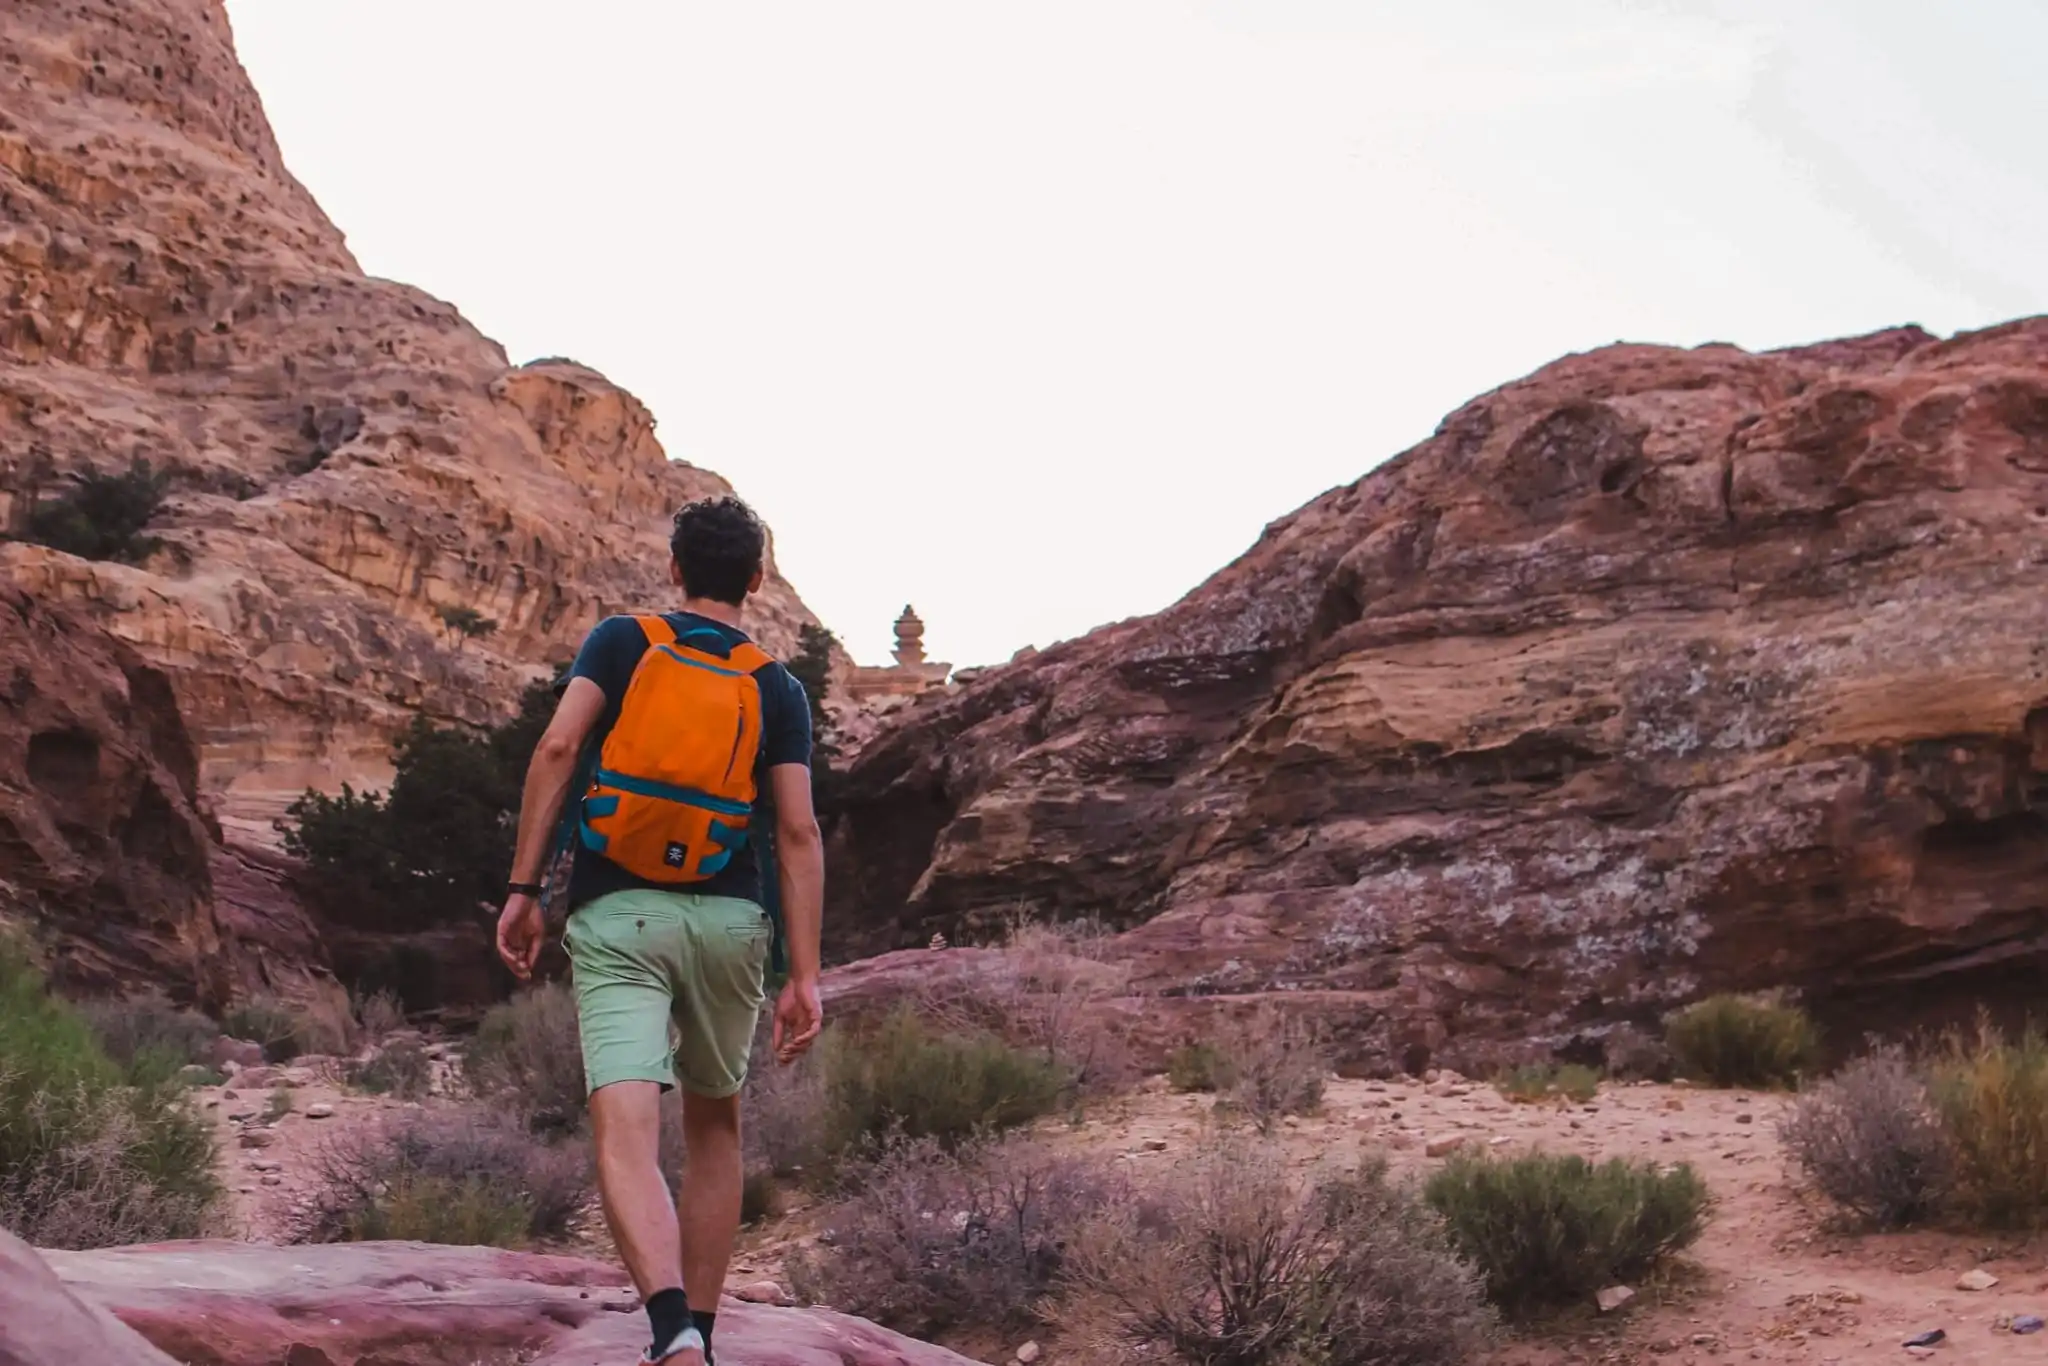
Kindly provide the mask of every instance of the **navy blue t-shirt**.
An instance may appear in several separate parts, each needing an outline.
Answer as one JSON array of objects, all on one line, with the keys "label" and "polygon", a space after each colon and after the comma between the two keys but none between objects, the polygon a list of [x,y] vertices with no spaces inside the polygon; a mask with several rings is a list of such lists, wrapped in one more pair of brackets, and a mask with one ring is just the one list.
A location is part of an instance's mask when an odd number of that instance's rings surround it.
[{"label": "navy blue t-shirt", "polygon": [[[681,886],[644,881],[577,842],[569,887],[570,909],[615,891],[641,887],[740,898],[767,906],[756,846],[770,837],[774,820],[767,768],[810,762],[812,742],[809,702],[801,684],[780,662],[771,662],[755,672],[761,698],[763,730],[756,765],[757,798],[751,837],[721,870],[705,881]],[[586,638],[568,676],[587,678],[602,690],[607,704],[588,744],[601,747],[618,717],[627,686],[649,644],[642,628],[631,616],[613,616],[600,623]],[[750,640],[742,630],[692,613],[675,612],[662,615],[678,636],[710,627],[730,645]],[[579,801],[583,793],[571,792],[569,802]]]}]

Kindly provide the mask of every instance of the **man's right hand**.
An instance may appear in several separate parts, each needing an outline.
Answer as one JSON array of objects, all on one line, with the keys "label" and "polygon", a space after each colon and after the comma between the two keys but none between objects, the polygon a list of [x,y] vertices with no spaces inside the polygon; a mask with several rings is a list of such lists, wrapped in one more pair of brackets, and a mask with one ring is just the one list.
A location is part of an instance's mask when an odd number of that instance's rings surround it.
[{"label": "man's right hand", "polygon": [[501,959],[520,982],[529,981],[540,954],[544,935],[544,921],[537,901],[529,895],[515,894],[508,898],[500,917],[497,935],[497,948]]},{"label": "man's right hand", "polygon": [[823,1011],[816,977],[790,978],[781,992],[774,1014],[771,1043],[778,1062],[784,1066],[792,1063],[807,1050],[819,1035],[823,1021]]}]

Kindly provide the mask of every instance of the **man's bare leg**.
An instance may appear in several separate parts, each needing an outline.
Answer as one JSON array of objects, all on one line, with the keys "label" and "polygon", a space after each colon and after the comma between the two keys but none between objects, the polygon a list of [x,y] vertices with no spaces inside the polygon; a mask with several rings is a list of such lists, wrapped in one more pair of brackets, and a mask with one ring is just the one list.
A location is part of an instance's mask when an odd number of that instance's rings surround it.
[{"label": "man's bare leg", "polygon": [[[590,1096],[599,1188],[607,1224],[643,1302],[683,1286],[676,1212],[659,1164],[660,1087],[651,1081],[623,1081],[601,1087]],[[677,1366],[702,1366],[701,1354],[686,1350],[669,1359]]]},{"label": "man's bare leg", "polygon": [[743,1179],[739,1096],[716,1099],[685,1093],[683,1111],[687,1159],[680,1218],[680,1252],[683,1277],[692,1309],[700,1314],[716,1314],[723,1291],[740,1223]]}]

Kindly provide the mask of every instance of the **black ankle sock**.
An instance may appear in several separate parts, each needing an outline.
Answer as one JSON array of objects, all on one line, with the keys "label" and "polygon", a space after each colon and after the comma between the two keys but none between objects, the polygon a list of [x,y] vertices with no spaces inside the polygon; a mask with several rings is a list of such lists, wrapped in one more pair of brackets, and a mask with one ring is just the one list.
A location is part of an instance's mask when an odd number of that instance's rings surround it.
[{"label": "black ankle sock", "polygon": [[646,1298],[645,1305],[652,1332],[650,1354],[666,1349],[690,1323],[692,1318],[684,1290],[678,1287],[661,1290]]},{"label": "black ankle sock", "polygon": [[690,1316],[693,1324],[699,1332],[705,1343],[706,1366],[712,1366],[712,1341],[716,1315],[714,1311],[698,1311],[692,1310]]}]

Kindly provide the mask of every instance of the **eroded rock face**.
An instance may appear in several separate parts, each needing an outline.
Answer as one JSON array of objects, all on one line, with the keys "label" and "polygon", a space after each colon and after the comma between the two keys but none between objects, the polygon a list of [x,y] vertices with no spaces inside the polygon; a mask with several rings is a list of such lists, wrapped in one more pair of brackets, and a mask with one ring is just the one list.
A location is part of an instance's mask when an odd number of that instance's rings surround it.
[{"label": "eroded rock face", "polygon": [[1332,1022],[1354,1062],[1419,1064],[1508,1040],[1597,1053],[1604,1031],[1712,989],[1791,985],[1868,1022],[2037,978],[2048,925],[2048,319],[1939,341],[1912,329],[1776,354],[1622,346],[1570,357],[1462,407],[1422,446],[1275,523],[1248,553],[1165,613],[1107,628],[919,701],[863,750],[847,781],[832,882],[841,950],[913,946],[941,930],[955,942],[1013,908],[1114,918],[1141,983],[1185,1001],[1275,992]]},{"label": "eroded rock face", "polygon": [[[26,545],[0,546],[0,573],[39,598],[78,604],[164,672],[198,743],[201,787],[224,796],[222,821],[257,838],[298,790],[388,779],[388,739],[415,713],[482,724],[508,715],[519,689],[607,612],[667,606],[666,520],[679,503],[728,488],[716,475],[666,460],[645,407],[589,369],[560,359],[517,367],[445,302],[361,272],[339,233],[286,169],[257,98],[237,61],[221,0],[143,0],[111,6],[20,0],[0,14],[0,530],[22,525],[32,500],[59,496],[79,471],[120,472],[136,457],[172,473],[172,497],[151,531],[164,545],[139,566],[89,562]],[[770,651],[790,651],[807,612],[779,576],[756,603],[754,625]],[[486,638],[465,641],[441,615],[466,608],[496,626]]]},{"label": "eroded rock face", "polygon": [[[479,1360],[516,1359],[552,1366],[589,1366],[633,1360],[646,1347],[647,1321],[621,1270],[576,1258],[410,1243],[365,1243],[277,1248],[220,1242],[196,1242],[45,1255],[60,1287],[39,1276],[35,1287],[55,1318],[105,1310],[176,1359],[216,1366],[341,1366],[373,1360],[399,1366],[466,1366]],[[756,1366],[971,1366],[964,1357],[828,1311],[750,1304],[728,1297],[718,1308],[717,1345],[721,1354]],[[9,1352],[17,1329],[9,1317],[0,1321],[0,1361],[20,1360],[26,1366],[69,1366],[85,1357]],[[0,1232],[0,1271],[35,1255]],[[163,1358],[125,1353],[111,1359],[140,1366]]]},{"label": "eroded rock face", "polygon": [[76,991],[109,990],[126,983],[161,981],[187,997],[218,1003],[228,988],[233,967],[212,909],[211,832],[196,808],[196,758],[163,675],[127,646],[70,612],[46,606],[0,584],[0,820],[0,911],[9,919],[37,924],[54,939],[53,973]]}]

